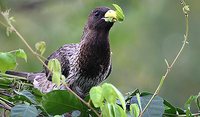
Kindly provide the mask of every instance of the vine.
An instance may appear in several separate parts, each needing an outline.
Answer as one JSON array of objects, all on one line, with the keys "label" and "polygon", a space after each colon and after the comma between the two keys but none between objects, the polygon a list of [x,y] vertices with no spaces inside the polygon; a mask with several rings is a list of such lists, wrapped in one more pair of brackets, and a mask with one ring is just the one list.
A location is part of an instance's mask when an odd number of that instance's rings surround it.
[{"label": "vine", "polygon": [[152,101],[155,97],[160,92],[160,88],[161,89],[163,84],[169,73],[173,67],[179,57],[183,51],[184,48],[187,43],[188,45],[188,36],[189,26],[188,21],[189,23],[188,19],[189,20],[188,12],[190,11],[189,7],[190,6],[186,4],[184,0],[182,0],[180,1],[182,6],[183,6],[183,12],[185,16],[185,28],[186,26],[185,31],[184,38],[182,46],[175,57],[171,64],[168,64],[170,63],[166,60],[168,59],[165,59],[165,62],[167,66],[166,72],[165,73],[162,77],[158,86],[153,94],[153,95],[145,107],[140,114],[140,116],[138,117],[142,117],[143,114],[146,110]]}]

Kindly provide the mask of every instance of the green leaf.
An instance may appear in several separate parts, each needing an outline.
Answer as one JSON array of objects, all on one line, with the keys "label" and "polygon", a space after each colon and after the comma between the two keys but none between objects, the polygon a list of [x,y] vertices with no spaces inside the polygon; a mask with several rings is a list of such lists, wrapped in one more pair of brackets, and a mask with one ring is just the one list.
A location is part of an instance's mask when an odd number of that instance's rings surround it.
[{"label": "green leaf", "polygon": [[48,63],[49,67],[49,69],[52,69],[50,70],[61,72],[61,66],[59,61],[57,60],[59,59],[50,59]]},{"label": "green leaf", "polygon": [[174,115],[177,115],[182,114],[182,115],[186,114],[184,110],[180,108],[176,107],[175,107],[166,100],[165,99],[163,103],[164,103],[165,110],[164,115],[166,115],[170,117],[174,117]]},{"label": "green leaf", "polygon": [[102,85],[102,91],[103,95],[108,103],[113,104],[115,104],[116,103],[117,95],[111,84],[105,83]]},{"label": "green leaf", "polygon": [[61,75],[62,77],[61,71],[61,67],[60,62],[56,59],[51,59],[50,61],[49,59],[48,66],[49,70],[53,72],[52,78],[52,82],[56,84],[58,86],[60,86],[61,82]]},{"label": "green leaf", "polygon": [[59,115],[63,114],[67,112],[70,112],[74,110],[78,110],[83,111],[83,106],[80,100],[77,98],[72,94],[66,90],[55,90],[53,91],[52,91],[44,95],[42,99],[42,105],[47,112],[52,115]]},{"label": "green leaf", "polygon": [[192,116],[192,112],[190,110],[191,104],[194,100],[195,102],[199,96],[200,95],[196,95],[194,96],[190,96],[188,100],[186,102],[184,106],[186,110],[186,113],[187,117],[188,117]]},{"label": "green leaf", "polygon": [[8,70],[12,70],[16,67],[17,63],[16,62],[16,58],[13,54],[9,53],[6,53],[0,52],[0,71],[4,73],[4,72]]},{"label": "green leaf", "polygon": [[41,42],[37,42],[35,45],[36,50],[40,52],[41,55],[43,55],[46,49],[46,43],[43,41],[39,41]]},{"label": "green leaf", "polygon": [[126,113],[125,112],[119,105],[115,104],[115,110],[116,114],[115,112],[116,117],[127,117]]},{"label": "green leaf", "polygon": [[114,117],[117,117],[117,111],[115,107],[116,104],[111,104],[111,111]]},{"label": "green leaf", "polygon": [[199,94],[198,93],[197,98],[195,102],[199,111],[200,111],[200,103],[199,99],[200,95],[200,91]]},{"label": "green leaf", "polygon": [[16,55],[17,57],[25,59],[26,62],[27,60],[27,56],[23,49],[18,49],[20,50],[16,50]]},{"label": "green leaf", "polygon": [[22,105],[17,105],[12,108],[11,111],[11,117],[37,117],[39,114],[38,110],[36,109],[37,108],[31,105],[21,104]]},{"label": "green leaf", "polygon": [[[164,100],[160,97],[156,96],[152,101],[149,106],[146,110],[143,115],[143,117],[162,117],[162,116],[164,112],[164,106],[163,102]],[[146,96],[142,96],[140,97],[141,103],[142,108],[144,108],[152,96],[153,95],[144,95]],[[138,101],[136,96],[133,96],[133,97],[130,101],[131,104],[135,104],[134,103],[138,104]]]},{"label": "green leaf", "polygon": [[175,107],[166,100],[164,100],[165,112],[166,113],[172,114],[176,114],[176,112],[177,112]]},{"label": "green leaf", "polygon": [[14,81],[3,77],[0,75],[0,84],[2,84],[11,85],[13,82]]},{"label": "green leaf", "polygon": [[55,72],[54,70],[52,77],[52,82],[54,83],[58,86],[60,86],[61,82],[60,77],[61,79],[61,73],[59,72]]},{"label": "green leaf", "polygon": [[119,105],[115,104],[105,103],[106,104],[101,107],[103,117],[127,117],[126,113],[125,112]]},{"label": "green leaf", "polygon": [[7,89],[11,88],[11,87],[13,84],[13,80],[8,80],[10,79],[5,78],[0,75],[0,89]]},{"label": "green leaf", "polygon": [[33,88],[32,91],[32,93],[36,96],[42,97],[44,95],[39,89],[35,88]]},{"label": "green leaf", "polygon": [[[187,113],[184,112],[186,111],[180,108],[176,107],[176,115],[181,115],[182,113],[182,115]],[[170,114],[170,113],[169,112],[169,114]]]},{"label": "green leaf", "polygon": [[129,91],[126,97],[125,102],[131,101],[129,100],[138,93],[140,94],[139,89],[135,89],[134,91],[130,92]]},{"label": "green leaf", "polygon": [[113,117],[112,109],[111,108],[111,104],[109,103],[107,103],[101,107],[103,117]]},{"label": "green leaf", "polygon": [[40,103],[42,99],[43,94],[44,95],[39,89],[33,88],[32,91],[31,91],[34,96],[35,96],[36,102]]},{"label": "green leaf", "polygon": [[130,114],[134,116],[132,117],[138,117],[140,112],[139,106],[135,103],[133,104],[131,104],[130,107]]},{"label": "green leaf", "polygon": [[90,99],[91,99],[93,104],[94,104],[95,107],[99,107],[103,105],[103,102],[104,98],[102,94],[102,88],[99,86],[98,86],[91,88],[91,89],[89,93],[90,95]]},{"label": "green leaf", "polygon": [[16,93],[21,96],[22,96],[30,101],[31,103],[36,104],[36,100],[34,95],[28,91],[26,90],[19,92],[15,91],[15,93]]},{"label": "green leaf", "polygon": [[124,15],[123,10],[120,8],[121,7],[116,4],[113,4],[114,8],[115,6],[117,17],[118,22],[119,21],[123,21],[125,16]]},{"label": "green leaf", "polygon": [[[126,110],[126,105],[124,97],[118,89],[114,86],[112,84],[104,83],[107,88],[111,88],[114,92],[116,97],[119,98],[120,101],[125,112]],[[103,88],[103,85],[102,86]],[[116,100],[115,99],[115,101],[116,101]]]},{"label": "green leaf", "polygon": [[139,105],[140,110],[142,110],[141,102],[140,98],[140,94],[138,93],[136,93],[136,97]]}]

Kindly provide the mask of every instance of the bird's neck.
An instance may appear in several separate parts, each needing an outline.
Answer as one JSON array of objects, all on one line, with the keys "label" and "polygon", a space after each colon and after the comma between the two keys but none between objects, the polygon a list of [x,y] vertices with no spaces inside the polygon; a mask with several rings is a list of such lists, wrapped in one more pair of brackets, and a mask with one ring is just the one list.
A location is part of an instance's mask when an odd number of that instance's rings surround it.
[{"label": "bird's neck", "polygon": [[87,72],[84,74],[86,74],[92,77],[95,77],[96,74],[100,74],[97,72],[101,71],[102,68],[106,68],[109,66],[110,60],[110,47],[109,40],[108,35],[109,37],[109,31],[101,30],[103,31],[91,31],[91,30],[87,32],[84,38],[84,39],[81,40],[81,44],[79,56],[79,64],[82,71]]}]

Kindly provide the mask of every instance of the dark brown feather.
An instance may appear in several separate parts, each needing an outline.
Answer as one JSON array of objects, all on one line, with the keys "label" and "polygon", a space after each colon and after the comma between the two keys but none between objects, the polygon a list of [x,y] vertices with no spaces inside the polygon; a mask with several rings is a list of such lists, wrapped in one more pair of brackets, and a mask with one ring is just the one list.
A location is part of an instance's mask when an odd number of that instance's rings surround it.
[{"label": "dark brown feather", "polygon": [[[44,64],[48,64],[48,60],[55,59],[59,60],[61,64],[62,73],[66,78],[66,82],[72,90],[76,92],[79,96],[84,97],[89,91],[91,87],[97,85],[107,78],[111,71],[111,56],[109,40],[109,31],[113,24],[112,22],[106,22],[103,18],[106,12],[111,9],[106,7],[100,7],[93,10],[89,16],[88,20],[84,28],[83,34],[80,43],[76,44],[67,44],[63,46],[56,51],[47,58],[48,59]],[[33,84],[37,88],[44,92],[48,92],[55,89],[64,89],[64,87],[62,84],[59,88],[53,83],[47,80],[47,79],[51,80],[51,75],[48,70],[44,66],[44,70],[40,73],[27,73],[26,77],[35,77]],[[20,75],[24,76],[24,72]],[[9,72],[10,74],[13,72]]]}]

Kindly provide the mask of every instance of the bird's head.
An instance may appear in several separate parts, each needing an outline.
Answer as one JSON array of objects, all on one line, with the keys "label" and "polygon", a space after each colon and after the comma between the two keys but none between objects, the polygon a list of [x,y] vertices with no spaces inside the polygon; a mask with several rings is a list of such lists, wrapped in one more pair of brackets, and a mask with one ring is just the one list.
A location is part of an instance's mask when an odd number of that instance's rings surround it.
[{"label": "bird's head", "polygon": [[[88,28],[91,30],[109,30],[112,26],[116,20],[116,12],[107,7],[99,7],[95,9],[90,13],[88,20]],[[107,21],[109,20],[106,20],[106,18],[110,18],[112,20]]]}]

